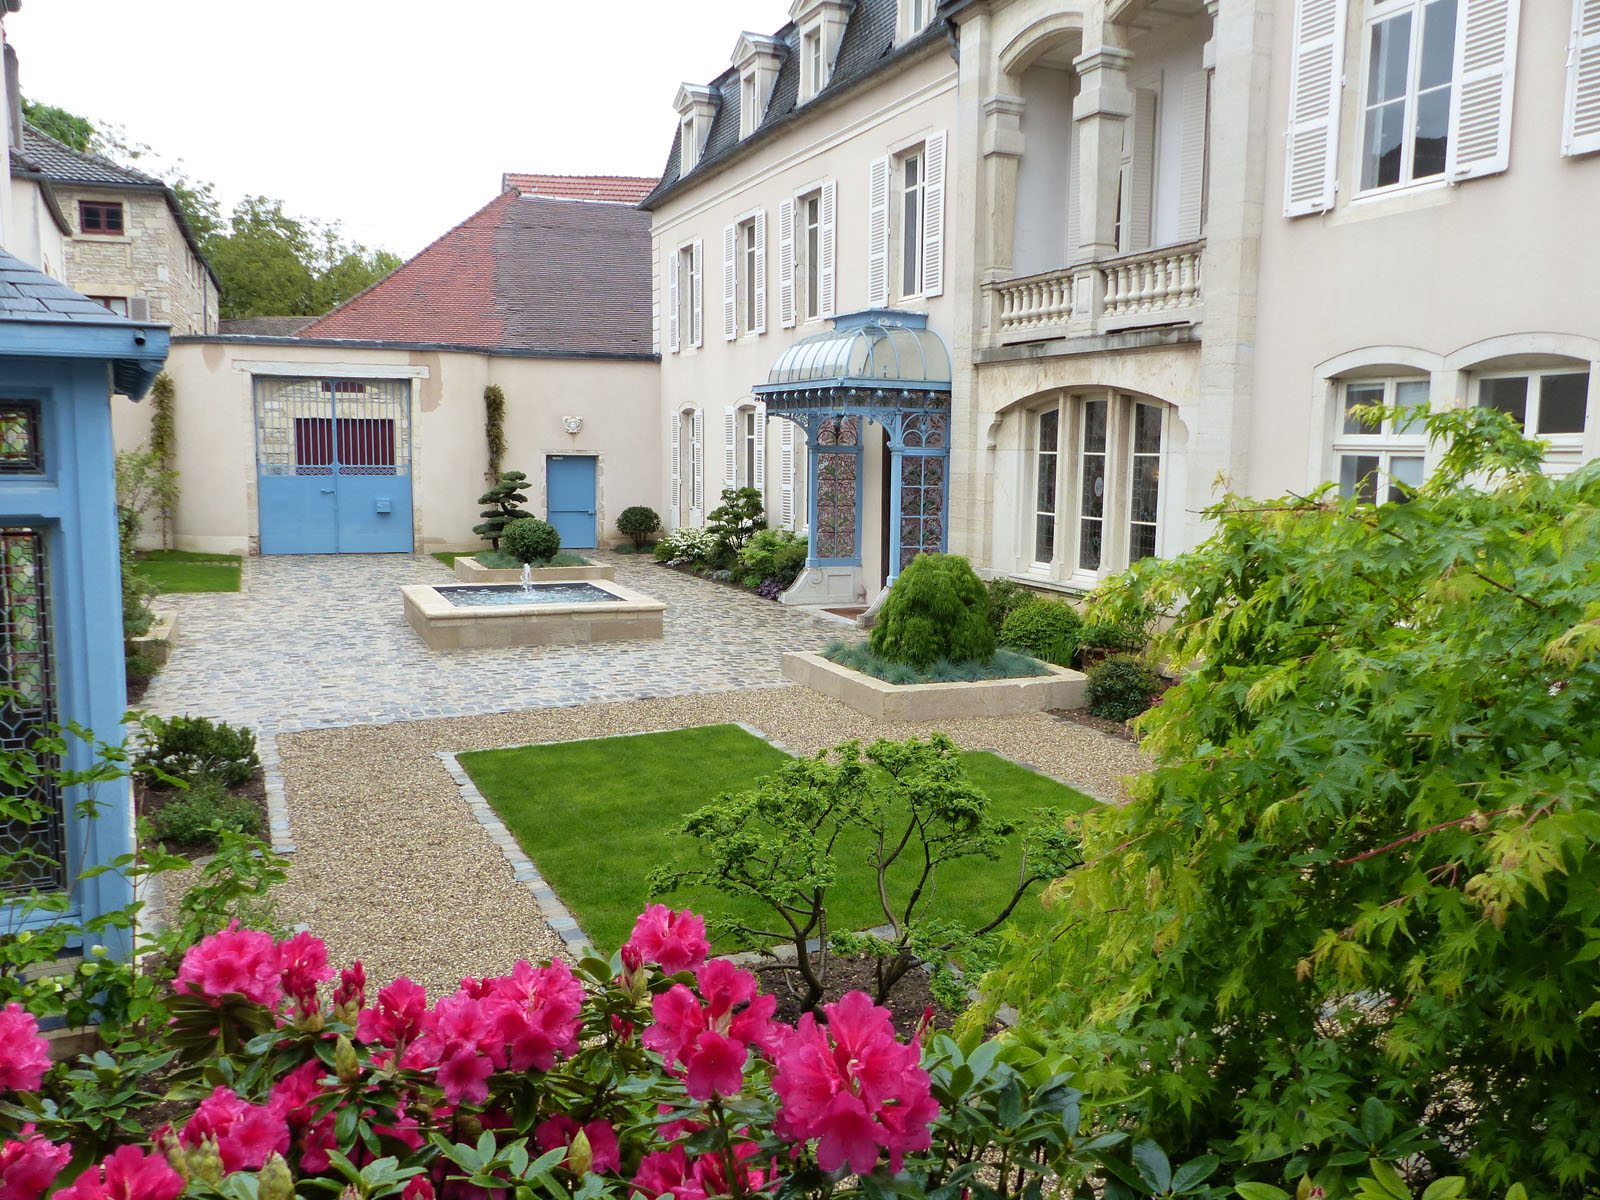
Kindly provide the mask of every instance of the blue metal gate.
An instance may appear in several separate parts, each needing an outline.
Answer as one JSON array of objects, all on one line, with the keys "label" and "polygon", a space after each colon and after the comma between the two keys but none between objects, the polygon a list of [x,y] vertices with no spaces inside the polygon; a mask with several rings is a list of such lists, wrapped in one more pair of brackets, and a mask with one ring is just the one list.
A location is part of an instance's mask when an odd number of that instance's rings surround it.
[{"label": "blue metal gate", "polygon": [[590,456],[550,455],[547,459],[547,518],[559,533],[563,547],[578,548],[592,548],[596,546],[597,511],[596,460]]},{"label": "blue metal gate", "polygon": [[262,554],[411,552],[413,548],[409,440],[410,380],[348,380],[257,377],[254,382],[257,441],[259,523]]}]

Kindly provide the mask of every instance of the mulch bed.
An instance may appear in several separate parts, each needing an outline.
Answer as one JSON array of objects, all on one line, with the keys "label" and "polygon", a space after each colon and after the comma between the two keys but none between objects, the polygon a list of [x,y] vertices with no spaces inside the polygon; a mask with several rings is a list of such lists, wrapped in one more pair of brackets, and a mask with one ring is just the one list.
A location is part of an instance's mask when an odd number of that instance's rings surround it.
[{"label": "mulch bed", "polygon": [[[136,776],[133,784],[137,817],[143,819],[152,816],[168,803],[184,793],[179,789],[151,787]],[[269,828],[264,775],[258,770],[252,778],[242,785],[229,789],[231,794],[245,797],[253,801],[259,813],[260,836],[264,837]],[[188,858],[210,853],[216,848],[208,843],[194,844],[168,844],[165,849]]]},{"label": "mulch bed", "polygon": [[1084,726],[1125,741],[1135,743],[1139,740],[1128,722],[1116,721],[1095,716],[1089,712],[1087,707],[1067,710],[1048,710],[1048,715],[1063,721]]},{"label": "mulch bed", "polygon": [[[933,1026],[948,1030],[960,1016],[940,1006],[934,999],[926,971],[916,969],[907,973],[894,988],[888,1003],[896,1033],[906,1040],[915,1032],[927,1007],[934,1007]],[[857,990],[875,994],[876,984],[873,958],[867,954],[847,957],[829,956],[824,1004],[836,1001],[847,992]],[[776,995],[778,1002],[775,1018],[792,1026],[802,1013],[799,996],[804,993],[798,975],[777,963],[754,968],[762,991]]]}]

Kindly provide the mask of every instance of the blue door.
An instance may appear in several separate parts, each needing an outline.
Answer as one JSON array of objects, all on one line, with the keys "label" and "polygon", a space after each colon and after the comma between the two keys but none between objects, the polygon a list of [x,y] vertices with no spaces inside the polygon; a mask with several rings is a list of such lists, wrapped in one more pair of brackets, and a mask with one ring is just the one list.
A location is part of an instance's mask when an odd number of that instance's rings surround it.
[{"label": "blue door", "polygon": [[547,505],[548,521],[557,529],[563,548],[592,548],[597,545],[596,458],[587,456],[551,455],[547,459]]},{"label": "blue door", "polygon": [[409,459],[410,383],[406,380],[330,380],[260,378],[255,379],[259,518],[262,554],[411,552],[413,548]]}]

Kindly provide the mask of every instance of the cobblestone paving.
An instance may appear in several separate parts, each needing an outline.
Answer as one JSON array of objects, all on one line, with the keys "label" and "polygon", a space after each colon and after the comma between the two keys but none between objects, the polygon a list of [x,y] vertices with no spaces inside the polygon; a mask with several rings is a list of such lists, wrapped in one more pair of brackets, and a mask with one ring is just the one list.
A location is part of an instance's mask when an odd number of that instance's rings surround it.
[{"label": "cobblestone paving", "polygon": [[240,594],[179,594],[161,598],[157,606],[179,614],[178,646],[144,698],[144,708],[161,715],[191,713],[251,725],[265,741],[276,733],[352,724],[381,723],[782,685],[781,652],[819,648],[851,630],[843,625],[657,566],[647,559],[596,550],[589,557],[616,566],[617,579],[667,603],[663,639],[571,646],[431,651],[405,621],[399,589],[402,584],[454,581],[454,574],[429,556],[287,556],[246,559]]}]

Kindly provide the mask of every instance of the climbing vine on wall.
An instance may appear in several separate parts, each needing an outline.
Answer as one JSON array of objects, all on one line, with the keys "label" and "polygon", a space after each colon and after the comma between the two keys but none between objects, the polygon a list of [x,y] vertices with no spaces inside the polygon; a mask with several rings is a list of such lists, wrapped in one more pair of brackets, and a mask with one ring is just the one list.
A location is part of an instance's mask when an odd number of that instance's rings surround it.
[{"label": "climbing vine on wall", "polygon": [[505,394],[498,384],[489,384],[484,390],[485,412],[485,427],[488,455],[488,465],[487,476],[492,479],[499,476],[506,447],[504,432]]},{"label": "climbing vine on wall", "polygon": [[169,478],[168,486],[170,499],[159,507],[162,548],[168,548],[172,524],[172,504],[177,497],[176,470],[173,464],[175,449],[175,419],[174,415],[175,385],[169,374],[163,371],[157,377],[151,387],[150,397],[152,408],[149,448],[156,458],[159,470]]}]

